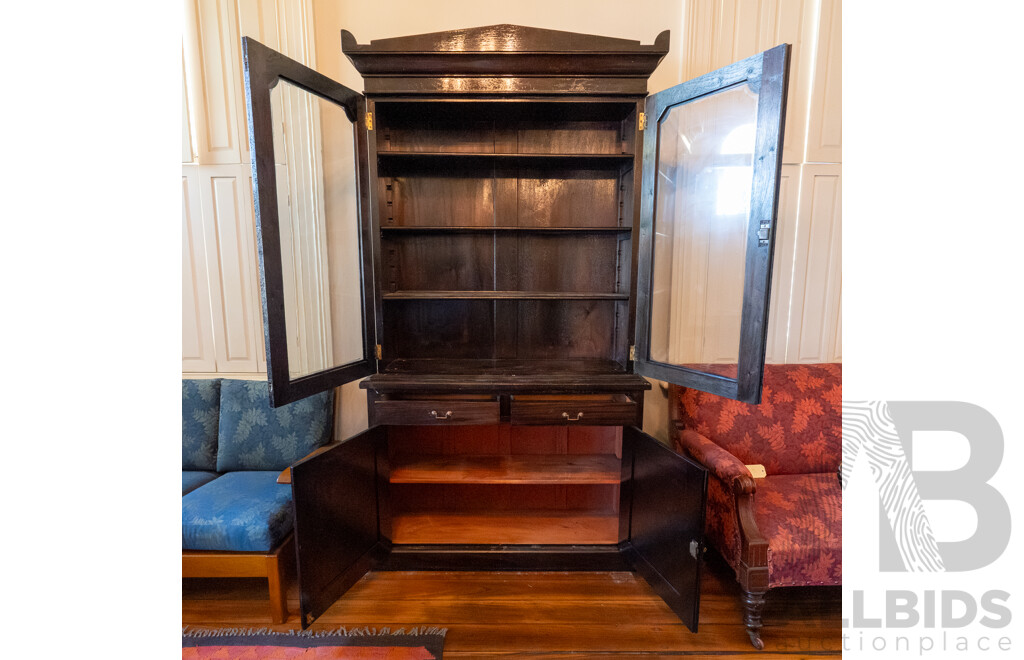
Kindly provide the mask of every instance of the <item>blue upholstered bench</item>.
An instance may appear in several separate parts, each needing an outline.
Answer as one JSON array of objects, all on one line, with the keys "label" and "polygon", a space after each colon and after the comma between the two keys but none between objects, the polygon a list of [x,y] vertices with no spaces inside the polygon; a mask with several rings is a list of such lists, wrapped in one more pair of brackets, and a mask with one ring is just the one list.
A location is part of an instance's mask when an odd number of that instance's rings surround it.
[{"label": "blue upholstered bench", "polygon": [[284,576],[288,562],[294,564],[293,515],[290,484],[277,482],[282,471],[331,440],[334,396],[328,391],[279,408],[270,408],[266,382],[221,379],[207,380],[182,380],[182,521],[183,577],[264,577],[268,579],[273,622],[282,623],[287,617]]}]

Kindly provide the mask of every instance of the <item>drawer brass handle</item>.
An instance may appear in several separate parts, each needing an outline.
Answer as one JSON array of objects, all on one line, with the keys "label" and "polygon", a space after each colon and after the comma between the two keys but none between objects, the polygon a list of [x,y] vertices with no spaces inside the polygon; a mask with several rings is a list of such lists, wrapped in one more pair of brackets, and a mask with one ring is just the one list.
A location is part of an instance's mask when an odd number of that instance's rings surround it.
[{"label": "drawer brass handle", "polygon": [[570,417],[569,412],[563,412],[562,417],[569,421],[579,421],[583,416],[583,411],[579,411],[575,417]]},{"label": "drawer brass handle", "polygon": [[435,409],[429,412],[435,419],[448,419],[452,416],[453,412],[449,410],[443,416],[439,415]]}]

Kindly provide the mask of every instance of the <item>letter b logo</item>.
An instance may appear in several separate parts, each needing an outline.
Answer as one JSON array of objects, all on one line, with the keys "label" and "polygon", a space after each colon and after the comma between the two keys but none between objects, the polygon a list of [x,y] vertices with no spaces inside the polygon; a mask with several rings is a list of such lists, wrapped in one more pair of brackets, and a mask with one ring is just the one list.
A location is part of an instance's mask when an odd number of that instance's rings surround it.
[{"label": "letter b logo", "polygon": [[[858,452],[865,452],[880,493],[880,570],[885,571],[969,571],[989,565],[1003,553],[1009,542],[1011,522],[1009,507],[1000,493],[987,482],[997,471],[1003,456],[1003,435],[998,423],[992,415],[978,406],[961,402],[843,402],[843,483],[845,487]],[[969,442],[970,456],[965,466],[953,471],[912,471],[912,434],[916,431],[949,431],[961,434]],[[977,529],[970,538],[955,542],[937,542],[922,503],[928,500],[953,500],[967,503],[976,511],[978,522]]]}]

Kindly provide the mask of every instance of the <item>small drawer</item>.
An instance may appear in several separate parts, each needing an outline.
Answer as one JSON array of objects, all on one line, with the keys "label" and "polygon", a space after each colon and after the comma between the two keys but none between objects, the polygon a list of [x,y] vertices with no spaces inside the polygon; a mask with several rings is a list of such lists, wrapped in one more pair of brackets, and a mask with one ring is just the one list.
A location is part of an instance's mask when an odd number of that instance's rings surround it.
[{"label": "small drawer", "polygon": [[536,395],[512,396],[510,412],[512,424],[524,425],[630,425],[639,424],[639,405],[632,397],[622,394],[610,394],[608,395],[582,395],[578,396]]},{"label": "small drawer", "polygon": [[381,424],[402,425],[477,425],[498,424],[500,414],[499,403],[495,400],[429,399],[421,400],[378,400],[374,402],[375,419]]}]

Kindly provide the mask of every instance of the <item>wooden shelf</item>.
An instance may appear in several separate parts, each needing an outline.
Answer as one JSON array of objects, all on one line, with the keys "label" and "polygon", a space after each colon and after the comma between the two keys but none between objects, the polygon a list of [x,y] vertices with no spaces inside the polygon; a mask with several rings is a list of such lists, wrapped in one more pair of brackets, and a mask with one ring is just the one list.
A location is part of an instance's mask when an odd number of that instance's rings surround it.
[{"label": "wooden shelf", "polygon": [[394,459],[390,477],[391,483],[443,484],[448,483],[498,484],[619,484],[621,480],[621,460],[613,455],[561,455],[448,456],[401,456]]},{"label": "wooden shelf", "polygon": [[537,153],[502,153],[468,152],[386,151],[377,151],[378,157],[383,160],[448,159],[509,159],[523,161],[545,161],[572,160],[577,161],[584,160],[612,162],[632,162],[635,158],[634,154],[609,154],[595,153],[559,154]]},{"label": "wooden shelf", "polygon": [[638,375],[626,372],[624,363],[601,359],[560,360],[556,359],[479,359],[423,358],[389,360],[383,370],[360,382],[360,387],[386,393],[414,390],[423,394],[494,393],[530,393],[589,394],[605,392],[634,392],[651,389],[651,382]]},{"label": "wooden shelf", "polygon": [[[387,374],[450,375],[465,376],[475,374],[492,379],[511,376],[535,376],[541,378],[561,378],[575,381],[587,376],[604,375],[626,375],[624,365],[611,360],[599,359],[449,359],[403,359],[390,361],[386,370]],[[642,383],[647,383],[642,377],[632,376]],[[649,384],[643,389],[650,389]],[[622,387],[627,390],[634,388]]]},{"label": "wooden shelf", "polygon": [[592,227],[540,227],[518,226],[382,226],[380,231],[388,233],[430,233],[434,232],[467,233],[510,232],[535,233],[564,233],[568,234],[585,233],[632,233],[632,227],[624,226]]},{"label": "wooden shelf", "polygon": [[610,544],[618,542],[619,521],[618,514],[568,510],[563,511],[466,513],[436,512],[395,514],[392,520],[392,542],[398,544],[434,544],[439,543],[474,544]]},{"label": "wooden shelf", "polygon": [[583,292],[523,291],[397,291],[382,293],[383,300],[450,300],[457,299],[480,300],[629,300],[629,293]]}]

